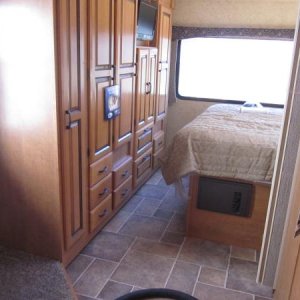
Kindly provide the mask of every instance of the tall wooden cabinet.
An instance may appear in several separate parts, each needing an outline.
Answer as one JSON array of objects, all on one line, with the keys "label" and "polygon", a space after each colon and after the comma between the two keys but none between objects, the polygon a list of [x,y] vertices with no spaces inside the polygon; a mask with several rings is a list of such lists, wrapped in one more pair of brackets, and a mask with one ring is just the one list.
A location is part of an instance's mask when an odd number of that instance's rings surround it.
[{"label": "tall wooden cabinet", "polygon": [[[60,260],[67,265],[114,215],[118,210],[149,177],[157,166],[157,159],[163,148],[167,99],[171,22],[171,0],[159,1],[157,36],[151,47],[136,47],[136,29],[138,0],[59,0],[3,0],[0,4],[0,9],[14,14],[25,8],[24,25],[15,30],[14,40],[27,40],[19,51],[6,31],[16,26],[12,18],[6,18],[0,29],[1,44],[0,51],[1,60],[0,105],[0,188],[1,192],[0,227],[0,242],[5,245]],[[121,114],[113,120],[104,120],[104,89],[113,85],[120,85]],[[37,24],[30,26],[33,15]]]}]

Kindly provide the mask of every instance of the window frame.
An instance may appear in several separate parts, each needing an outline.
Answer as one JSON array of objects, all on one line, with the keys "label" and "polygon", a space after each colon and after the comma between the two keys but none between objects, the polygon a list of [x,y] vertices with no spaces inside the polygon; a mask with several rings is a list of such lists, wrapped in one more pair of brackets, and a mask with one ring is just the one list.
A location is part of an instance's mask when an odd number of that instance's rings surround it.
[{"label": "window frame", "polygon": [[[234,104],[239,105],[243,104],[248,101],[242,100],[233,100],[221,99],[209,98],[189,97],[180,95],[178,88],[179,87],[179,83],[180,63],[181,47],[181,43],[183,39],[179,39],[177,43],[176,64],[175,85],[176,83],[175,90],[175,94],[177,99],[182,100],[187,100],[203,102],[220,103]],[[279,104],[261,103],[264,107],[283,108],[284,108],[284,104]],[[223,38],[225,37],[221,37],[219,38]],[[198,37],[201,38],[203,37]]]}]

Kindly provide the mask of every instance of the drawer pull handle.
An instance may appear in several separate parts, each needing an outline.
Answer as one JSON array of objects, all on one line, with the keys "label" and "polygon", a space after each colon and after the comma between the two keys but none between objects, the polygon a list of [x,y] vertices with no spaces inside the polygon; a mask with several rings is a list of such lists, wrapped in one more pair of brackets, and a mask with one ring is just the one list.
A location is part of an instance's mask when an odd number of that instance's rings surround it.
[{"label": "drawer pull handle", "polygon": [[106,194],[108,194],[109,190],[110,189],[106,188],[102,191],[104,192],[99,193],[99,197],[101,197],[105,195]]},{"label": "drawer pull handle", "polygon": [[102,174],[107,172],[108,168],[106,165],[102,170],[99,170],[98,174]]},{"label": "drawer pull handle", "polygon": [[101,218],[107,215],[108,214],[108,210],[106,207],[102,213],[99,213],[98,217],[99,216]]},{"label": "drawer pull handle", "polygon": [[129,172],[127,169],[121,176],[123,177],[123,178],[128,176]]},{"label": "drawer pull handle", "polygon": [[158,146],[161,146],[163,143],[161,140],[158,144]]},{"label": "drawer pull handle", "polygon": [[150,127],[149,129],[145,129],[143,132],[143,134],[146,134],[152,130]]},{"label": "drawer pull handle", "polygon": [[142,160],[142,162],[146,162],[145,161],[150,159],[150,155],[145,156]]},{"label": "drawer pull handle", "polygon": [[128,188],[122,192],[121,196],[124,197],[128,194],[129,190]]}]

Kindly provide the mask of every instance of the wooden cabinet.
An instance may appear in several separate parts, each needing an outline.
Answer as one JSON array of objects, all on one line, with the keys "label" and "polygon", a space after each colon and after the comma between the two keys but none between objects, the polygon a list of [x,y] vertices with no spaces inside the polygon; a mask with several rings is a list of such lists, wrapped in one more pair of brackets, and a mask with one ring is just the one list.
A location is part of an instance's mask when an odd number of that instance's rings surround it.
[{"label": "wooden cabinet", "polygon": [[[137,0],[83,0],[78,1],[64,0],[59,1],[49,0],[2,0],[1,5],[11,5],[12,9],[27,8],[28,14],[24,14],[24,25],[16,33],[15,40],[22,38],[36,42],[23,44],[26,51],[18,51],[17,61],[15,51],[7,52],[0,62],[11,68],[3,68],[0,90],[4,91],[0,103],[0,139],[3,156],[0,162],[0,186],[2,197],[7,204],[0,209],[0,240],[5,245],[56,259],[68,264],[109,220],[118,209],[129,199],[136,188],[145,182],[152,172],[153,158],[162,148],[157,132],[162,131],[166,112],[171,21],[171,11],[163,6],[172,0],[159,1],[159,10],[157,36],[157,46],[139,52],[138,72],[136,62],[136,44]],[[104,119],[104,89],[115,84],[120,86],[121,115],[111,121]],[[14,50],[14,42],[9,38],[9,28],[15,26],[13,18],[4,18],[0,31],[1,43]],[[16,89],[16,79],[12,77],[9,70],[19,69],[18,75],[26,89]],[[28,29],[33,14],[36,18],[38,31]],[[151,147],[155,138],[155,154]],[[139,79],[136,90],[136,71]],[[134,118],[138,119],[136,128]]]},{"label": "wooden cabinet", "polygon": [[114,45],[115,30],[114,25],[114,1],[106,0],[91,0],[89,3],[89,14],[88,18],[89,22],[89,88],[89,158],[91,163],[111,152],[112,150],[112,140],[113,136],[112,127],[112,122],[104,119],[104,88],[113,85],[114,73],[115,68]]},{"label": "wooden cabinet", "polygon": [[135,122],[135,129],[138,130],[142,128],[150,123],[153,123],[154,119],[155,111],[156,89],[157,65],[157,48],[151,48],[143,47],[137,49],[137,80],[136,99]]},{"label": "wooden cabinet", "polygon": [[172,10],[162,5],[159,5],[158,20],[157,34],[158,58],[158,66],[157,89],[156,116],[156,120],[159,120],[165,118],[167,112],[168,100],[169,78],[170,53],[171,47],[172,16]]}]

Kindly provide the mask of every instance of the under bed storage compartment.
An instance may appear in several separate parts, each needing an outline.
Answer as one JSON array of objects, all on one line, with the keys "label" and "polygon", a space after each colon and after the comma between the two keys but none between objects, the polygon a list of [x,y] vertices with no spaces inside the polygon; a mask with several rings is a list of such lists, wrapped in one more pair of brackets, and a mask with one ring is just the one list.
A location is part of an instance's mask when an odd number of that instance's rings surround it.
[{"label": "under bed storage compartment", "polygon": [[[262,240],[268,205],[271,184],[268,182],[256,182],[237,180],[224,180],[223,178],[201,177],[197,175],[192,175],[190,183],[190,197],[187,222],[187,235],[202,239],[215,241],[221,243],[237,246],[256,249],[260,249]],[[240,203],[240,209],[238,209],[238,203]],[[240,215],[238,211],[242,214],[245,216]],[[200,189],[203,189],[201,193]]]},{"label": "under bed storage compartment", "polygon": [[242,216],[249,216],[252,202],[253,186],[252,184],[225,180],[217,179],[206,177],[199,177],[199,184],[197,204],[197,208],[216,212],[235,215]]}]

